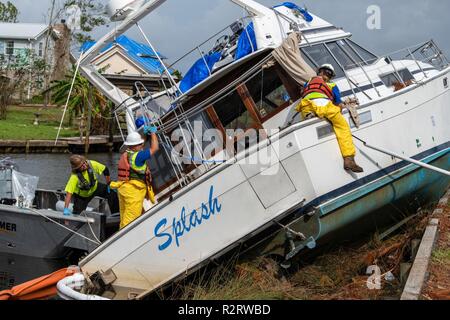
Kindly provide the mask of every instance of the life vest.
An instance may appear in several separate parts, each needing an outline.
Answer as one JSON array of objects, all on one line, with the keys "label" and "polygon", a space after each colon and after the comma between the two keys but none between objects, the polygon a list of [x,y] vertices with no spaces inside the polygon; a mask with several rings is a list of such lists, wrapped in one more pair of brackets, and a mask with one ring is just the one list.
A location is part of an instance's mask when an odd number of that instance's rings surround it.
[{"label": "life vest", "polygon": [[331,100],[333,101],[334,100],[334,96],[332,90],[328,84],[324,81],[322,77],[313,77],[309,82],[307,86],[304,90],[302,97],[303,99],[312,93],[319,93],[323,94]]},{"label": "life vest", "polygon": [[138,153],[139,152],[132,152],[128,151],[123,153],[121,157],[119,162],[118,173],[118,180],[121,181],[127,182],[131,180],[138,180],[144,182],[148,184],[151,183],[151,175],[150,170],[146,164],[140,167],[136,167],[135,163]]},{"label": "life vest", "polygon": [[89,191],[96,186],[97,182],[96,176],[93,169],[90,161],[88,161],[88,167],[87,171],[88,173],[89,181],[86,180],[82,173],[83,172],[77,172],[78,182],[78,188],[83,191]]}]

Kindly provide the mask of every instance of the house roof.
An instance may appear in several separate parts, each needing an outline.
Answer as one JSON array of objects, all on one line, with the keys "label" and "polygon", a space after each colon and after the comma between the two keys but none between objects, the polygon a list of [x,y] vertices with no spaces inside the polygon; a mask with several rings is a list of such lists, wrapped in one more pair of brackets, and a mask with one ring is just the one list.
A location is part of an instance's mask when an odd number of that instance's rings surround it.
[{"label": "house roof", "polygon": [[9,39],[25,39],[25,40],[38,38],[41,34],[48,30],[48,25],[44,24],[28,23],[0,23],[0,38]]},{"label": "house roof", "polygon": [[[148,46],[131,39],[124,35],[122,35],[115,40],[116,41],[110,43],[103,48],[101,52],[100,56],[104,54],[114,48],[119,46],[123,49],[122,51],[132,60],[147,71],[150,74],[161,74],[164,70],[161,64],[157,58],[153,50]],[[80,49],[81,52],[84,52],[91,48],[96,42],[85,42]],[[158,52],[161,59],[167,59],[167,58]],[[96,59],[100,57],[98,56]]]}]

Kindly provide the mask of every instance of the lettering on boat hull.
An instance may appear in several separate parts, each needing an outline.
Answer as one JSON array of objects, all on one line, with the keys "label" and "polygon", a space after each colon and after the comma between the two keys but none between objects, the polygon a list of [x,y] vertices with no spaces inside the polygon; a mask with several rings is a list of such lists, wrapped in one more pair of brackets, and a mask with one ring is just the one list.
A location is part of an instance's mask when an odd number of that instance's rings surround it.
[{"label": "lettering on boat hull", "polygon": [[199,206],[202,210],[194,210],[187,215],[185,206],[182,208],[179,218],[173,218],[172,223],[172,229],[171,233],[163,231],[168,224],[167,218],[163,218],[155,227],[154,234],[157,238],[161,238],[164,242],[158,246],[159,251],[163,251],[167,249],[175,243],[177,247],[180,247],[180,241],[184,235],[190,232],[194,232],[197,227],[206,222],[221,212],[222,206],[219,202],[218,198],[214,196],[214,186],[211,186],[207,203],[203,203]]}]

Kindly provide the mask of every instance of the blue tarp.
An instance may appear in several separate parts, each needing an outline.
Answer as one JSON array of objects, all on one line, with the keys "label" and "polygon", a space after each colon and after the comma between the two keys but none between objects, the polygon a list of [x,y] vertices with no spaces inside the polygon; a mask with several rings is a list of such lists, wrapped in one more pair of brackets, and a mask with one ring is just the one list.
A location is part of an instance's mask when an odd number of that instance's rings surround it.
[{"label": "blue tarp", "polygon": [[257,45],[253,22],[251,22],[242,33],[239,38],[235,57],[235,60],[238,60],[247,55],[257,50]]},{"label": "blue tarp", "polygon": [[[209,70],[212,70],[214,65],[221,59],[221,53],[215,52],[211,54],[199,59],[191,68],[184,77],[180,84],[180,89],[184,94],[196,85],[201,82],[210,76]],[[206,59],[206,64],[204,63]]]},{"label": "blue tarp", "polygon": [[312,22],[313,20],[313,18],[306,9],[302,8],[291,2],[285,2],[281,4],[273,7],[274,8],[284,6],[290,9],[295,9],[299,11],[307,22]]},{"label": "blue tarp", "polygon": [[[196,85],[210,76],[209,70],[212,70],[214,66],[221,58],[221,53],[215,52],[196,61],[194,65],[190,69],[184,77],[180,84],[180,89],[184,94]],[[242,33],[239,38],[235,58],[237,60],[257,50],[257,46],[255,32],[254,33],[253,23],[250,23]],[[205,64],[205,59],[207,64]]]},{"label": "blue tarp", "polygon": [[[164,70],[161,64],[157,58],[153,50],[148,46],[133,40],[124,35],[122,35],[115,40],[115,41],[108,44],[101,50],[102,53],[110,49],[113,45],[118,44],[124,48],[127,56],[137,63],[142,67],[149,73],[154,73],[158,74],[164,72]],[[80,52],[85,52],[91,48],[96,42],[88,41],[83,44],[80,49]],[[166,57],[158,53],[161,59],[166,59]],[[169,71],[173,74],[173,69]]]}]

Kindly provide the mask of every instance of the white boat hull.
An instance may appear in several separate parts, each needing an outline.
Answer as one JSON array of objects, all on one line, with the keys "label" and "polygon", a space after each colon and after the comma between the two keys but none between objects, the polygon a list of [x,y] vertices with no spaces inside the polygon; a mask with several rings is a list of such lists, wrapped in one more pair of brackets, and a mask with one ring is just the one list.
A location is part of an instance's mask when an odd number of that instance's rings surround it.
[{"label": "white boat hull", "polygon": [[[311,120],[290,127],[260,144],[259,154],[271,154],[271,164],[265,167],[248,165],[243,161],[230,161],[212,170],[175,195],[173,200],[161,203],[128,227],[115,235],[80,263],[83,272],[90,275],[98,271],[112,271],[117,278],[113,283],[113,288],[145,295],[177,277],[192,271],[198,266],[264,226],[297,209],[303,204],[310,204],[319,199],[330,202],[324,195],[330,195],[335,198],[390,174],[384,170],[399,164],[399,160],[366,148],[360,142],[356,142],[358,150],[357,161],[365,170],[364,174],[350,174],[343,170],[343,164],[335,136],[331,133],[320,138],[317,131],[326,132],[327,122]],[[360,128],[354,131],[354,135],[375,145],[395,151],[409,157],[419,155],[435,148],[444,155],[449,152],[450,130],[448,112],[450,97],[450,90],[444,86],[443,79],[448,78],[449,68],[422,84],[409,87],[392,96],[360,108],[359,112],[365,120]]]}]

